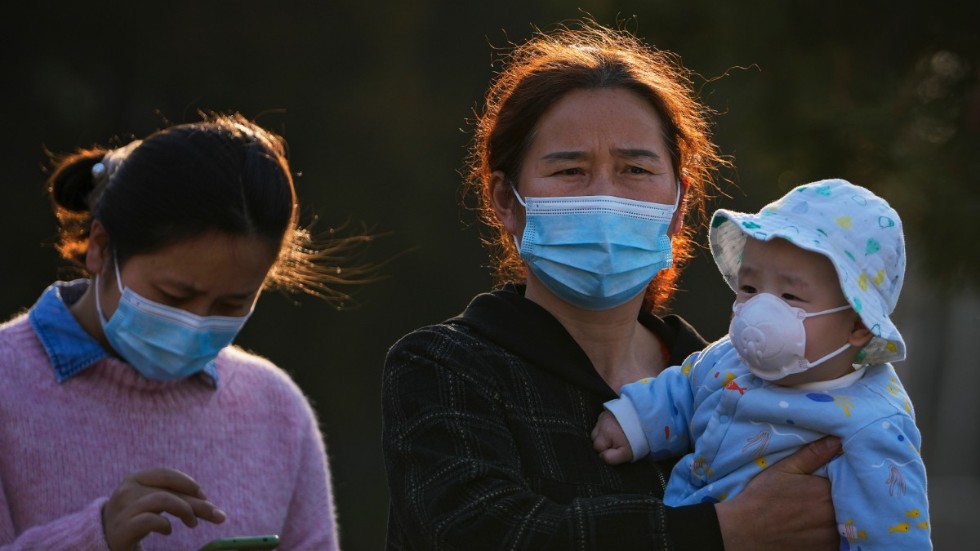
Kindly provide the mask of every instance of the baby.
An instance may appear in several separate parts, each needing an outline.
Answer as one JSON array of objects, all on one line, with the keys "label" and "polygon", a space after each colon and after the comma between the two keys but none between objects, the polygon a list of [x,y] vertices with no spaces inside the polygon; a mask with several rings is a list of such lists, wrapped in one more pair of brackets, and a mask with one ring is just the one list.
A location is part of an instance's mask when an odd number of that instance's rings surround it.
[{"label": "baby", "polygon": [[663,501],[673,506],[725,500],[738,494],[754,475],[805,444],[829,434],[841,437],[843,453],[818,472],[830,478],[842,549],[931,549],[925,469],[919,450],[921,442],[911,403],[890,362],[905,359],[905,343],[888,316],[894,309],[904,280],[905,250],[900,217],[886,202],[864,188],[842,180],[825,180],[797,187],[755,215],[719,210],[713,216],[709,236],[712,254],[725,280],[737,292],[729,334],[656,377],[623,386],[620,399],[609,401],[592,434],[595,448],[610,465],[636,460],[648,455],[658,459],[683,455],[671,474]]}]

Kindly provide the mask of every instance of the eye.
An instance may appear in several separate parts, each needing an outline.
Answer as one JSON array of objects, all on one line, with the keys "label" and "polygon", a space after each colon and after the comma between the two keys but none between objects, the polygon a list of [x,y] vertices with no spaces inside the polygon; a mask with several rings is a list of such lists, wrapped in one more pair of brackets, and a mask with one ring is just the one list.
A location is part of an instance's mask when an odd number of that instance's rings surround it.
[{"label": "eye", "polygon": [[219,298],[214,304],[214,309],[217,315],[235,316],[235,317],[247,314],[257,299],[257,292],[249,295],[230,295]]},{"label": "eye", "polygon": [[756,292],[756,288],[752,286],[748,285],[743,285],[739,287],[739,292],[745,293],[748,294],[755,294]]},{"label": "eye", "polygon": [[247,312],[252,302],[244,299],[230,299],[217,302],[214,307],[215,315],[234,316],[240,316]]},{"label": "eye", "polygon": [[164,304],[172,306],[179,306],[189,298],[184,295],[165,291],[161,289],[157,289],[158,295],[158,301]]},{"label": "eye", "polygon": [[788,301],[803,301],[799,297],[790,293],[783,293],[781,296],[782,299]]},{"label": "eye", "polygon": [[637,175],[641,175],[650,174],[651,172],[642,167],[638,166],[631,166],[626,170],[630,174]]},{"label": "eye", "polygon": [[563,176],[567,176],[578,175],[584,174],[584,172],[581,168],[577,167],[571,167],[573,168],[568,168],[557,171],[555,175]]}]

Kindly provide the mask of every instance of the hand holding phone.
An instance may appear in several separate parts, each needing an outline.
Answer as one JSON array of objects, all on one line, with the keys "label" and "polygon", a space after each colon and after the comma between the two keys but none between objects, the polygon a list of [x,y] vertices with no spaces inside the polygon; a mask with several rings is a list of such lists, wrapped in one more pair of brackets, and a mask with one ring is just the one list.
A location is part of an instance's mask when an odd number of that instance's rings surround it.
[{"label": "hand holding phone", "polygon": [[232,537],[213,540],[200,549],[199,551],[227,551],[250,550],[268,550],[276,548],[280,544],[280,539],[278,535],[271,534],[271,535]]},{"label": "hand holding phone", "polygon": [[131,549],[152,532],[170,534],[171,520],[165,515],[172,515],[189,527],[196,526],[201,519],[218,525],[225,520],[225,514],[206,498],[200,485],[187,474],[172,468],[156,467],[129,474],[113,492],[102,509],[102,527],[110,549]]}]

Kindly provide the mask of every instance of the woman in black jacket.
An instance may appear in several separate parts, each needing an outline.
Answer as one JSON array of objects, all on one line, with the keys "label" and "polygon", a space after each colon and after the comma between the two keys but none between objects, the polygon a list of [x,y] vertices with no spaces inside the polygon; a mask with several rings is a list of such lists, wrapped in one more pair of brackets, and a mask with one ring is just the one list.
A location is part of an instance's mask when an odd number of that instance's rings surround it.
[{"label": "woman in black jacket", "polygon": [[699,549],[836,549],[837,538],[826,480],[804,475],[830,459],[839,448],[835,441],[823,441],[758,476],[745,493],[728,502],[670,509],[660,501],[669,467],[647,461],[610,468],[593,451],[590,432],[605,401],[615,398],[621,385],[655,374],[706,344],[682,318],[664,313],[681,264],[691,256],[692,233],[683,216],[701,212],[705,192],[722,160],[711,140],[706,111],[692,95],[687,72],[671,54],[649,48],[632,35],[587,22],[577,28],[537,34],[511,52],[489,91],[477,124],[470,161],[469,184],[479,193],[482,217],[494,234],[490,237],[500,289],[476,297],[459,317],[409,333],[389,350],[383,381],[384,450],[391,496],[388,549]]}]

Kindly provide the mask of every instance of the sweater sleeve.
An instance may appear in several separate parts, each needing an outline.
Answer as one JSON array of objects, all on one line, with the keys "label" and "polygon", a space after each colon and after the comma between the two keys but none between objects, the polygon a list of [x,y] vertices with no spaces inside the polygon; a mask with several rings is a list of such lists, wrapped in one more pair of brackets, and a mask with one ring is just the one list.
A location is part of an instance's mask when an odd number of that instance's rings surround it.
[{"label": "sweater sleeve", "polygon": [[[14,536],[11,519],[7,516],[9,509],[5,503],[0,504],[0,511],[4,512],[0,520],[0,551],[28,551],[42,549],[46,551],[109,551],[102,524],[102,508],[108,498],[104,497],[95,500],[78,512],[61,517],[48,523],[30,528],[18,536]],[[0,493],[0,500],[6,499]]]},{"label": "sweater sleeve", "polygon": [[[520,451],[505,418],[506,404],[491,377],[479,377],[490,366],[473,367],[482,360],[468,345],[436,332],[417,331],[396,344],[388,354],[383,380],[383,442],[391,500],[389,531],[396,529],[404,547],[431,550],[527,549],[542,550],[605,549],[654,551],[658,549],[721,549],[720,538],[713,507],[685,508],[675,515],[652,495],[620,494],[575,497],[563,504],[534,491],[523,477]],[[668,523],[687,526],[704,524],[705,532],[718,537],[710,546],[688,547],[668,535]]]},{"label": "sweater sleeve", "polygon": [[339,548],[329,466],[324,439],[319,429],[315,414],[307,401],[301,395],[298,400],[302,407],[296,414],[302,440],[298,466],[293,479],[293,493],[286,518],[286,523],[280,535],[284,544],[294,551],[335,551]]}]

